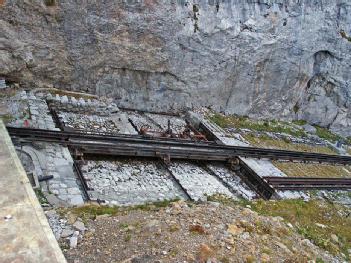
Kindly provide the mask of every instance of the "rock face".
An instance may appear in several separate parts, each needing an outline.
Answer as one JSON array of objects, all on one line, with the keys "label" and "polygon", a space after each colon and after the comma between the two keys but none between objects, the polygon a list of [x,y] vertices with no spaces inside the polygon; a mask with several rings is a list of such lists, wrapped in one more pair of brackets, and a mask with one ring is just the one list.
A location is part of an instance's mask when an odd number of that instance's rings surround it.
[{"label": "rock face", "polygon": [[171,0],[124,0],[84,1],[62,0],[58,1],[28,0],[20,1],[8,0],[0,5],[0,76],[9,81],[17,81],[28,87],[41,86],[51,86],[86,91],[115,98],[121,105],[159,110],[197,106],[210,106],[214,109],[258,118],[305,119],[310,123],[330,128],[343,135],[351,136],[351,89],[350,85],[351,47],[351,3],[347,0],[330,1],[290,0]]}]

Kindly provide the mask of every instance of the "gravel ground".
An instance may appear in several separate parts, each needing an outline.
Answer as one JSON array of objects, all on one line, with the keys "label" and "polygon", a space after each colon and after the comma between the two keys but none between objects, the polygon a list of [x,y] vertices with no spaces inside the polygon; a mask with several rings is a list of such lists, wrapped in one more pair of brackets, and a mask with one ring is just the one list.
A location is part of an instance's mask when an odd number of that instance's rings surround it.
[{"label": "gravel ground", "polygon": [[66,126],[75,129],[83,130],[86,131],[99,132],[118,133],[120,129],[117,126],[110,118],[110,117],[94,115],[90,115],[75,113],[65,112],[61,112],[60,111],[59,116],[63,121],[65,125]]},{"label": "gravel ground", "polygon": [[170,120],[170,124],[171,128],[174,133],[182,133],[184,130],[186,126],[186,122],[182,118],[173,116],[162,115],[158,114],[151,114],[149,113],[145,115],[152,119],[160,126],[161,126],[163,130],[167,130],[168,128],[168,120]]},{"label": "gravel ground", "polygon": [[145,116],[136,112],[128,111],[128,117],[133,123],[137,128],[139,132],[141,128],[145,128],[145,127],[152,131],[157,131],[161,132],[162,130],[161,126],[158,125],[154,122],[153,122]]},{"label": "gravel ground", "polygon": [[114,205],[133,205],[165,200],[183,199],[187,197],[167,171],[159,166],[157,161],[147,161],[139,159],[120,159],[113,161],[88,161],[82,168],[84,176],[88,181],[88,186],[95,190],[89,192],[90,198],[104,200]]},{"label": "gravel ground", "polygon": [[84,262],[189,262],[315,262],[310,260],[321,259],[325,262],[339,262],[338,258],[334,258],[298,234],[293,226],[279,217],[270,217],[260,216],[250,209],[237,206],[227,206],[217,203],[195,204],[178,201],[165,208],[156,208],[149,210],[135,210],[120,212],[113,216],[101,215],[92,220],[88,220],[86,224],[88,229],[76,249],[69,249],[66,241],[61,239],[61,246],[68,261],[76,263]]}]

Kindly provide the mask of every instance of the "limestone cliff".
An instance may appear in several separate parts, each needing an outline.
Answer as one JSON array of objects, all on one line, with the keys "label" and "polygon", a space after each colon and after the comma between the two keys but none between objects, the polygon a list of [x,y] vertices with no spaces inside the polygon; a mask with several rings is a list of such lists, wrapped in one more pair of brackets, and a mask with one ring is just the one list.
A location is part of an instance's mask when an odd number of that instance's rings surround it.
[{"label": "limestone cliff", "polygon": [[210,106],[217,110],[260,118],[305,119],[311,123],[327,127],[344,135],[351,136],[351,51],[351,2],[347,0],[195,0],[42,0],[1,0],[0,7],[0,77],[22,83],[25,87],[46,86],[86,91],[115,98],[122,105],[143,108],[166,109],[199,106]]}]

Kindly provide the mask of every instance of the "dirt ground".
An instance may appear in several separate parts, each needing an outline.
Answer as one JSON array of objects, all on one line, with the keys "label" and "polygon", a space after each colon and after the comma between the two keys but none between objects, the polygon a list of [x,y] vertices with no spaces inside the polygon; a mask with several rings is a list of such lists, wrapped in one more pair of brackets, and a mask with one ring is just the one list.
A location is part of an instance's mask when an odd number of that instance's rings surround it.
[{"label": "dirt ground", "polygon": [[272,217],[260,216],[249,208],[238,206],[233,207],[213,202],[202,204],[179,202],[172,203],[169,207],[132,210],[119,212],[113,216],[107,215],[100,215],[93,219],[83,219],[88,229],[78,243],[78,247],[74,249],[69,249],[68,240],[61,239],[61,246],[68,262],[131,262],[135,263],[160,262],[288,262],[307,262],[312,259],[318,262],[333,262],[333,257],[313,244],[307,239],[298,234],[294,226],[279,217]]}]

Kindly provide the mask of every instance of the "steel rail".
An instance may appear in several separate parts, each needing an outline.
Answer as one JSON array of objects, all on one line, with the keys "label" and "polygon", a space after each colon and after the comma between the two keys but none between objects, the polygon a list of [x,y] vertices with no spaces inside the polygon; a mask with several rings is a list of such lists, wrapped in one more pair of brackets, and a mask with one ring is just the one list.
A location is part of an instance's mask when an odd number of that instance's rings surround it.
[{"label": "steel rail", "polygon": [[272,181],[267,181],[272,185],[311,185],[309,184],[318,185],[326,185],[330,184],[339,185],[350,185],[351,187],[351,182],[349,181],[339,181],[335,180],[331,181],[324,181],[318,180],[314,181],[310,180],[301,180],[299,181],[276,181],[278,182]]},{"label": "steel rail", "polygon": [[153,142],[157,141],[178,144],[195,144],[200,146],[203,144],[204,146],[211,145],[215,146],[218,144],[201,141],[198,141],[195,143],[189,139],[171,138],[159,138],[155,137],[138,135],[122,134],[111,133],[85,132],[83,130],[69,131],[55,131],[42,129],[20,128],[11,127],[7,127],[8,132],[12,135],[31,138],[32,136],[44,139],[51,139],[56,140],[74,138],[81,138],[101,140],[107,141],[122,140],[128,140],[148,142]]},{"label": "steel rail", "polygon": [[278,190],[310,190],[314,189],[323,190],[321,189],[330,190],[342,190],[351,189],[351,178],[324,178],[318,177],[320,178],[306,177],[263,177],[266,182],[273,187]]},{"label": "steel rail", "polygon": [[[111,142],[115,140],[141,141],[145,143],[163,142],[169,144],[185,144],[196,145],[196,147],[219,147],[222,149],[230,149],[234,148],[239,149],[251,149],[253,150],[258,149],[262,151],[266,151],[270,152],[274,151],[278,151],[294,153],[301,153],[305,154],[310,155],[316,154],[320,156],[332,156],[341,157],[343,156],[326,154],[314,153],[300,152],[281,150],[260,148],[241,146],[234,146],[220,145],[216,143],[212,142],[208,142],[200,141],[195,142],[190,140],[183,139],[169,138],[163,138],[147,137],[139,135],[120,134],[104,133],[99,133],[71,131],[56,131],[40,129],[22,128],[6,127],[11,135],[26,137],[32,137],[34,136],[38,138],[47,139],[52,138],[58,140],[74,138],[94,139],[98,140],[111,141]],[[351,158],[349,156],[344,156]]]},{"label": "steel rail", "polygon": [[286,185],[276,185],[275,184],[274,189],[283,191],[290,190],[298,191],[299,190],[351,190],[351,186],[340,185],[336,185],[330,184],[332,185],[292,185],[294,186]]},{"label": "steel rail", "polygon": [[[178,146],[158,145],[145,145],[141,143],[136,144],[134,143],[122,143],[118,144],[114,143],[97,143],[94,141],[84,141],[71,140],[70,145],[81,149],[83,153],[88,153],[92,154],[96,153],[100,153],[103,155],[119,155],[125,153],[131,154],[131,156],[138,156],[153,157],[166,156],[168,155],[172,158],[179,158],[183,159],[196,157],[194,160],[198,158],[202,160],[216,160],[225,161],[241,155],[241,152],[233,151],[229,151],[218,149],[211,149],[191,147]],[[273,154],[271,155],[266,154],[265,156],[271,158],[276,158],[277,156]],[[262,157],[262,155],[256,154],[251,154],[251,156]]]},{"label": "steel rail", "polygon": [[85,179],[78,163],[76,162],[78,161],[74,161],[73,164],[74,171],[75,171],[79,180],[80,180],[83,192],[87,201],[90,201],[90,197],[88,191],[90,191],[94,189],[90,189]]},{"label": "steel rail", "polygon": [[292,161],[296,160],[301,161],[308,161],[338,164],[351,164],[351,156],[344,156],[314,153],[299,152],[293,151],[237,146],[228,146],[205,142],[192,142],[187,140],[146,138],[138,136],[126,135],[120,135],[109,136],[76,132],[54,131],[35,129],[7,127],[11,137],[18,137],[34,141],[47,141],[61,143],[80,148],[82,149],[83,153],[96,154],[122,155],[123,151],[125,155],[136,156],[152,157],[160,155],[167,155],[175,159],[179,158],[181,159],[190,158],[194,160],[212,160],[225,161],[239,156],[244,157],[259,158],[263,158]]},{"label": "steel rail", "polygon": [[351,178],[325,178],[317,177],[319,178],[309,177],[264,177],[266,180],[273,184],[289,183],[293,184],[297,184],[301,183],[303,184],[312,183],[317,184],[315,183],[326,184],[330,183],[337,184],[347,184],[351,185]]},{"label": "steel rail", "polygon": [[[187,158],[195,160],[212,160],[225,161],[240,156],[256,158],[281,159],[286,160],[315,161],[322,162],[347,164],[351,162],[351,158],[345,159],[340,156],[336,156],[332,155],[327,157],[323,156],[306,156],[301,153],[293,153],[296,155],[291,155],[288,153],[274,152],[276,151],[268,152],[259,152],[260,148],[253,152],[252,149],[245,149],[233,147],[233,149],[223,149],[220,147],[199,147],[192,145],[174,145],[154,143],[152,144],[145,144],[140,142],[136,143],[132,142],[128,143],[108,143],[100,142],[99,144],[94,141],[76,140],[70,140],[69,144],[83,149],[83,153],[98,154],[120,155],[124,153],[130,152],[132,156],[142,156],[149,157],[169,155],[172,159],[185,159]],[[107,148],[106,152],[102,151]]]}]

